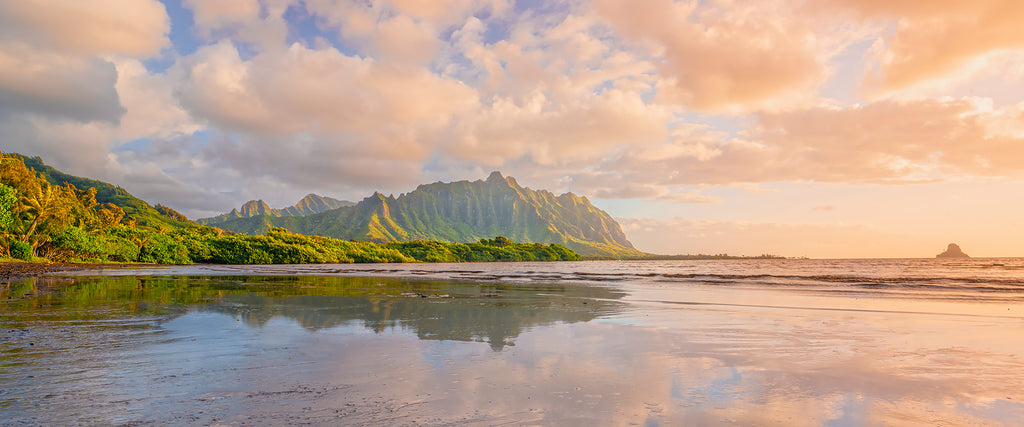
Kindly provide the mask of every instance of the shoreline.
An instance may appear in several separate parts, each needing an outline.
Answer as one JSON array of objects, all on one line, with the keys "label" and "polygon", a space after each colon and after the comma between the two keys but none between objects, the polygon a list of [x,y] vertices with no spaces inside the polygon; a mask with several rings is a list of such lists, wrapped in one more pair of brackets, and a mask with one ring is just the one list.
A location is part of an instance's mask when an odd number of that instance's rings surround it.
[{"label": "shoreline", "polygon": [[47,263],[20,261],[5,261],[0,263],[0,283],[5,283],[17,279],[29,277],[38,277],[49,273],[107,268],[120,268],[140,266],[156,266],[160,264],[116,263]]}]

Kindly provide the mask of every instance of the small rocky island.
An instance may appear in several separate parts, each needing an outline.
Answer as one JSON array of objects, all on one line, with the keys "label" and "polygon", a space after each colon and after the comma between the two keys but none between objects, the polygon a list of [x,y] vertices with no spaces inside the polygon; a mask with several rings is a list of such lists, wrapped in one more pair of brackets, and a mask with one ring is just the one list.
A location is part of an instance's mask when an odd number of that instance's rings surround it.
[{"label": "small rocky island", "polygon": [[954,243],[950,243],[945,251],[937,255],[936,254],[936,258],[969,258],[969,255],[965,254],[958,245]]}]

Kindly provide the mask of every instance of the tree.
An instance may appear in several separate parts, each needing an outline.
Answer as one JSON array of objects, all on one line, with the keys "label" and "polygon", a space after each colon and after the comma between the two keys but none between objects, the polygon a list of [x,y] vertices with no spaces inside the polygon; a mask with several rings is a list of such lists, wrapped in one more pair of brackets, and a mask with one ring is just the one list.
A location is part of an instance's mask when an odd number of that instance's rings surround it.
[{"label": "tree", "polygon": [[18,200],[17,191],[13,188],[4,184],[0,183],[0,233],[6,233],[10,228],[14,220],[14,209]]},{"label": "tree", "polygon": [[106,205],[98,210],[98,215],[101,226],[105,229],[110,228],[120,223],[123,218],[124,218],[125,214],[124,210],[118,206],[108,202]]},{"label": "tree", "polygon": [[22,228],[20,240],[30,243],[34,250],[47,241],[47,234],[38,234],[37,230],[41,228],[48,229],[61,229],[67,226],[71,219],[70,209],[75,205],[68,203],[69,194],[74,200],[74,189],[69,185],[65,187],[51,185],[43,180],[36,189],[38,191],[31,191],[21,200],[22,204],[21,211],[26,214],[32,220]]}]

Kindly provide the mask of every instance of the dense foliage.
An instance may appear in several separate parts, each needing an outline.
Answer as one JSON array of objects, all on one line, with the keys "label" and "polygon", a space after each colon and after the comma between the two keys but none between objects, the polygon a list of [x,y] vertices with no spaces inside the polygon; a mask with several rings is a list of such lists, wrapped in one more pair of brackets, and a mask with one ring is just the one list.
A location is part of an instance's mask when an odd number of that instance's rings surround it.
[{"label": "dense foliage", "polygon": [[193,262],[239,264],[265,263],[270,264],[325,263],[345,263],[432,262],[502,261],[537,261],[580,260],[579,255],[558,245],[522,244],[514,243],[503,237],[471,244],[458,244],[430,241],[381,244],[370,242],[348,241],[325,237],[299,235],[282,228],[272,228],[264,235],[253,236],[236,234],[214,237],[185,232],[176,233],[176,237],[190,245]]},{"label": "dense foliage", "polygon": [[[0,153],[0,255],[23,260],[45,260],[65,262],[134,262],[176,264],[204,263],[247,264],[386,262],[451,262],[476,261],[579,260],[577,253],[558,245],[520,244],[503,237],[482,240],[478,243],[456,244],[428,241],[382,244],[294,234],[283,228],[272,228],[264,235],[240,235],[193,223],[176,211],[160,205],[154,208],[117,187],[102,183],[129,204],[130,210],[144,216],[143,221],[133,215],[125,215],[128,210],[112,202],[98,203],[96,186],[81,191],[70,181],[56,185],[27,165],[24,157]],[[99,182],[71,176],[79,183]],[[51,175],[70,177],[49,168]]]},{"label": "dense foliage", "polygon": [[386,247],[395,249],[406,255],[421,261],[432,262],[493,261],[539,261],[580,260],[579,255],[565,247],[557,244],[545,245],[537,243],[532,244],[518,243],[513,242],[507,238],[500,236],[493,239],[481,239],[478,243],[458,244],[451,244],[434,241],[397,242],[387,243]]}]

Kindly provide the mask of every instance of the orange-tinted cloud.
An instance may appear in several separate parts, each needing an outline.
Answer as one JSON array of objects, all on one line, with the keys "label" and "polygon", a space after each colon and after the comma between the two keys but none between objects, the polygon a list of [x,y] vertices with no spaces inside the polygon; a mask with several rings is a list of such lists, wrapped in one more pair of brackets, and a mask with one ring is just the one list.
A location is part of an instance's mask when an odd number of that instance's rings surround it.
[{"label": "orange-tinted cloud", "polygon": [[87,2],[72,0],[2,0],[0,4],[0,36],[49,49],[76,54],[96,55],[117,54],[136,56],[149,56],[157,54],[168,42],[167,34],[170,30],[170,20],[163,5],[155,0],[100,0]]},{"label": "orange-tinted cloud", "polygon": [[869,87],[873,85],[885,90],[897,90],[930,80],[956,73],[972,60],[1005,49],[1018,49],[1024,46],[1024,31],[1020,31],[1020,23],[1024,21],[1024,3],[1016,0],[978,0],[968,1],[946,0],[941,1],[923,0],[828,0],[811,4],[818,12],[827,12],[829,7],[845,8],[857,12],[861,17],[895,20],[895,32],[888,39],[882,54],[879,74],[868,81]]},{"label": "orange-tinted cloud", "polygon": [[475,99],[473,90],[458,82],[439,77],[419,68],[396,67],[345,55],[333,49],[315,50],[295,44],[286,51],[263,54],[244,61],[230,42],[222,42],[202,49],[189,59],[182,97],[184,104],[196,113],[222,125],[246,132],[278,134],[298,133],[306,131],[340,132],[344,131],[379,132],[390,126],[434,126],[446,123],[454,112],[473,107]]},{"label": "orange-tinted cloud", "polygon": [[789,154],[789,160],[802,165],[810,173],[808,179],[843,181],[861,179],[942,179],[950,175],[970,174],[999,176],[1016,174],[1024,170],[1024,139],[993,132],[986,123],[990,114],[971,99],[955,100],[926,100],[907,102],[881,102],[841,109],[812,109],[792,112],[761,114],[760,121],[763,141]]},{"label": "orange-tinted cloud", "polygon": [[497,167],[508,161],[527,156],[539,164],[548,165],[592,159],[613,147],[640,145],[648,141],[662,139],[668,135],[664,123],[669,119],[666,111],[645,105],[637,94],[616,90],[610,90],[601,95],[586,97],[572,102],[558,103],[538,92],[520,102],[505,98],[498,98],[477,113],[464,115],[454,129],[454,140],[448,149],[451,155],[480,162]]},{"label": "orange-tinted cloud", "polygon": [[[957,100],[885,101],[845,108],[824,107],[760,114],[752,128],[734,136],[703,126],[675,127],[670,141],[659,144],[645,143],[629,148],[611,147],[577,162],[564,163],[559,171],[547,173],[591,178],[573,181],[573,188],[588,194],[625,194],[613,188],[644,188],[648,185],[664,187],[665,191],[683,186],[730,186],[745,183],[800,181],[847,183],[891,183],[925,182],[976,177],[1011,177],[1024,175],[1024,125],[1008,123],[1020,114],[1016,106],[994,111],[972,99]],[[634,197],[657,199],[664,193],[634,191]]]},{"label": "orange-tinted cloud", "polygon": [[258,0],[184,0],[183,4],[193,11],[195,25],[205,32],[213,30],[246,24],[258,19],[260,14],[260,5]]},{"label": "orange-tinted cloud", "polygon": [[[639,250],[667,254],[692,254],[696,253],[742,255],[754,256],[764,254],[792,256],[839,257],[862,257],[868,254],[884,254],[888,256],[914,256],[913,249],[922,242],[904,240],[900,246],[892,245],[893,237],[890,233],[866,228],[862,226],[715,220],[696,220],[677,218],[662,220],[642,218],[616,218],[633,243]],[[844,242],[839,248],[833,242]]]},{"label": "orange-tinted cloud", "polygon": [[657,52],[664,56],[658,88],[658,98],[666,102],[677,103],[697,110],[716,111],[735,109],[749,110],[751,106],[762,106],[804,96],[824,81],[826,70],[821,50],[821,37],[814,37],[811,27],[798,16],[783,14],[778,8],[750,3],[723,2],[694,3],[665,0],[638,2],[622,2],[610,0],[596,0],[595,9],[618,32],[626,38],[653,43]]}]

